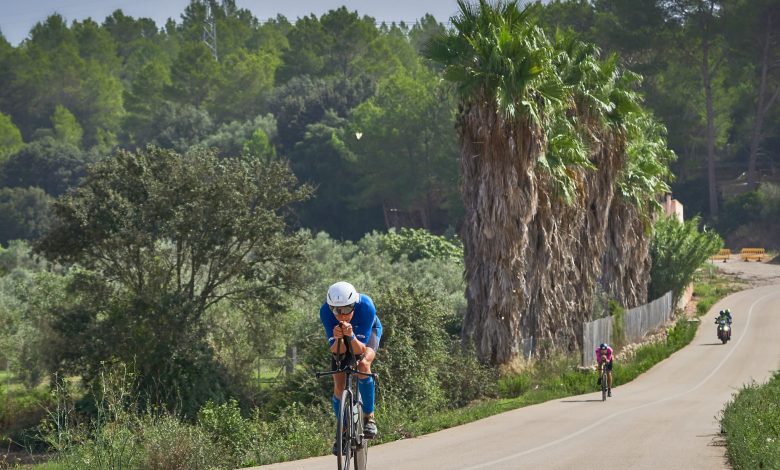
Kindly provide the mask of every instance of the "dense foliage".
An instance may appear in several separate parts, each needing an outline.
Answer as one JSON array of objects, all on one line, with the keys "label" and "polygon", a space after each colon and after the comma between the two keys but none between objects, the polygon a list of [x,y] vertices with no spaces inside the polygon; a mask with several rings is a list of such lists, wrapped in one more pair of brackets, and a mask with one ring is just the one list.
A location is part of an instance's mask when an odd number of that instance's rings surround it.
[{"label": "dense foliage", "polygon": [[716,253],[722,247],[723,243],[719,235],[705,227],[699,230],[700,218],[690,219],[682,223],[673,217],[665,217],[658,220],[654,227],[654,235],[651,245],[652,268],[650,288],[650,298],[654,299],[671,290],[675,299],[679,299],[685,289],[691,282],[697,269],[711,256]]},{"label": "dense foliage", "polygon": [[285,217],[290,205],[306,199],[310,190],[300,186],[285,165],[251,157],[220,160],[208,151],[184,155],[152,147],[136,153],[122,152],[89,168],[83,184],[55,203],[56,223],[37,243],[37,249],[51,261],[76,265],[69,271],[68,300],[50,310],[51,342],[57,344],[51,361],[68,374],[78,374],[90,384],[105,361],[117,360],[133,366],[141,391],[152,400],[192,415],[207,399],[224,400],[235,392],[213,356],[212,347],[206,342],[209,329],[205,317],[213,305],[257,298],[265,309],[280,308],[274,292],[293,290],[304,239],[286,234]]},{"label": "dense foliage", "polygon": [[780,463],[780,429],[776,423],[780,423],[780,408],[777,403],[780,396],[780,373],[776,373],[766,384],[750,384],[745,386],[734,395],[721,412],[720,421],[727,445],[727,457],[734,469],[776,468]]}]

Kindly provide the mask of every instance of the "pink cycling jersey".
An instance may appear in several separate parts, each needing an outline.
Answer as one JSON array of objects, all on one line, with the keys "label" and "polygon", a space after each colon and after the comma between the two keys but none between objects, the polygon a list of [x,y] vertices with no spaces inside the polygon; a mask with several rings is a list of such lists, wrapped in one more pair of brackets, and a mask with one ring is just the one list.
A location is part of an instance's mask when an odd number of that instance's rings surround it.
[{"label": "pink cycling jersey", "polygon": [[[608,361],[612,361],[613,359],[613,350],[611,347],[607,347],[606,354],[606,360]],[[595,352],[596,352],[597,361],[600,361],[601,355],[601,350],[600,348],[596,348]]]}]

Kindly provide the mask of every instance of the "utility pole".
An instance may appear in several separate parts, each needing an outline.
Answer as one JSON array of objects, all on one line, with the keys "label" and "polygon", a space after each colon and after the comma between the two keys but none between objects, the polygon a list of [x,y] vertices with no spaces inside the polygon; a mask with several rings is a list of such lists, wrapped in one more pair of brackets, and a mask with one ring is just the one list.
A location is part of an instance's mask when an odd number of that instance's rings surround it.
[{"label": "utility pole", "polygon": [[217,40],[217,35],[216,20],[213,14],[210,0],[205,0],[206,11],[205,21],[203,26],[202,39],[211,52],[215,60],[218,61]]}]

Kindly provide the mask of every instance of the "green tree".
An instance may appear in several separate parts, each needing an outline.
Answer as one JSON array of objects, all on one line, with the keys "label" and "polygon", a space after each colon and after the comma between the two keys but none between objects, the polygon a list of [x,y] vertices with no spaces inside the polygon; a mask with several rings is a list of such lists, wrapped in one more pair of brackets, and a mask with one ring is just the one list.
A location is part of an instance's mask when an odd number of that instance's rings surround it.
[{"label": "green tree", "polygon": [[[630,282],[610,286],[633,302],[644,297],[649,267],[643,269],[648,250],[645,226],[652,217],[652,201],[665,186],[665,141],[642,111],[640,98],[633,86],[640,77],[620,68],[615,55],[599,61],[597,48],[559,31],[550,41],[536,23],[539,6],[520,9],[517,1],[491,5],[481,0],[477,6],[459,2],[460,14],[453,20],[454,30],[433,42],[426,54],[443,66],[444,77],[455,84],[460,100],[456,124],[460,139],[462,194],[466,214],[463,229],[468,308],[464,321],[464,338],[472,340],[479,358],[487,363],[505,363],[513,358],[521,341],[533,336],[537,354],[544,355],[559,348],[572,353],[579,345],[583,323],[587,320],[597,281],[604,274],[629,273]],[[624,259],[614,261],[607,254],[628,244]],[[620,171],[634,162],[633,171]]]},{"label": "green tree", "polygon": [[752,1],[734,0],[724,2],[725,35],[737,66],[748,71],[747,78],[750,84],[748,99],[754,108],[747,119],[750,123],[749,130],[750,135],[747,168],[747,183],[749,189],[756,189],[760,181],[757,166],[763,143],[771,133],[767,128],[771,127],[772,117],[771,111],[776,105],[780,91],[780,6],[774,1]]},{"label": "green tree", "polygon": [[371,45],[378,34],[373,18],[366,16],[360,18],[356,12],[349,12],[345,6],[330,11],[318,18],[312,15],[297,20],[294,27],[288,34],[289,50],[283,55],[283,63],[278,72],[277,81],[284,83],[296,76],[307,75],[314,77],[327,77],[337,75],[340,79],[349,80],[355,78],[359,73],[354,63],[364,57],[370,50]]},{"label": "green tree", "polygon": [[679,299],[685,289],[693,280],[694,273],[709,257],[718,252],[723,243],[719,235],[715,232],[706,228],[699,229],[701,219],[697,217],[688,220],[683,223],[672,217],[664,217],[657,221],[654,227],[654,236],[651,243],[652,271],[650,289],[650,298],[656,299],[671,290],[675,299]]},{"label": "green tree", "polygon": [[235,53],[225,57],[220,64],[220,72],[219,84],[209,104],[209,108],[216,119],[220,122],[245,119],[255,116],[261,108],[263,97],[273,88],[275,71],[280,61],[276,55],[264,52],[250,53],[242,49]]},{"label": "green tree", "polygon": [[52,198],[39,188],[5,188],[0,188],[0,243],[7,246],[10,240],[33,240],[42,235],[50,226]]},{"label": "green tree", "polygon": [[117,52],[117,44],[114,38],[107,29],[101,27],[91,19],[88,18],[82,22],[74,21],[72,29],[79,47],[79,54],[85,61],[95,61],[106,66],[108,71],[113,75],[117,75],[121,67],[121,62]]},{"label": "green tree", "polygon": [[309,201],[302,205],[298,212],[302,225],[315,231],[323,230],[339,238],[356,239],[368,231],[382,227],[377,208],[371,210],[377,214],[375,218],[365,217],[351,205],[351,195],[344,188],[357,177],[354,166],[355,156],[346,145],[346,139],[352,138],[346,134],[347,121],[328,111],[321,121],[308,125],[304,135],[289,154],[291,165],[296,175],[303,181],[315,187],[315,196]]},{"label": "green tree", "polygon": [[453,31],[433,42],[427,51],[427,55],[444,66],[444,77],[455,84],[460,100],[457,122],[461,146],[462,195],[466,212],[463,230],[468,309],[464,325],[464,335],[473,339],[478,356],[485,362],[504,363],[512,359],[518,343],[524,335],[521,326],[525,316],[524,249],[528,239],[528,227],[522,222],[530,219],[527,208],[535,204],[536,196],[531,189],[536,185],[531,169],[546,147],[544,124],[547,108],[564,96],[551,61],[551,46],[541,31],[530,22],[531,9],[520,10],[516,1],[491,5],[484,0],[473,6],[458,0],[460,14],[453,19]]},{"label": "green tree", "polygon": [[256,129],[249,140],[244,143],[242,153],[248,155],[253,155],[267,161],[273,161],[276,157],[275,148],[271,145],[270,140],[266,132],[261,129]]},{"label": "green tree", "polygon": [[140,136],[136,136],[136,140],[140,143],[144,142],[159,146],[184,152],[204,139],[211,133],[214,127],[212,118],[205,109],[200,109],[190,104],[182,104],[166,101],[153,113],[151,125],[149,129],[150,133],[143,141]]},{"label": "green tree", "polygon": [[141,147],[150,142],[157,131],[154,120],[156,114],[167,104],[164,97],[164,91],[171,83],[170,70],[165,64],[157,61],[150,61],[142,67],[135,75],[129,87],[124,93],[124,99],[127,112],[123,119],[123,129],[124,139],[129,146]]},{"label": "green tree", "polygon": [[76,185],[84,174],[85,165],[93,160],[93,155],[82,151],[73,145],[60,142],[50,137],[45,137],[27,144],[14,154],[7,158],[0,168],[0,181],[3,186],[24,188],[33,187],[40,187],[48,194],[55,197],[63,193],[69,188]]},{"label": "green tree", "polygon": [[458,206],[458,158],[455,135],[450,131],[454,123],[453,101],[446,88],[440,86],[434,75],[422,70],[414,78],[402,71],[379,83],[376,95],[353,110],[352,125],[355,136],[350,135],[348,141],[350,147],[358,157],[357,166],[361,178],[356,184],[358,191],[353,193],[354,205],[359,207],[380,206],[384,208],[388,227],[404,222],[395,220],[390,208],[413,216],[414,225],[438,231],[445,229],[450,216],[437,221],[437,215]]},{"label": "green tree", "polygon": [[711,217],[718,217],[718,199],[716,166],[718,137],[727,133],[728,119],[718,119],[718,90],[723,88],[723,73],[724,39],[722,32],[722,2],[718,0],[674,0],[669,2],[670,14],[681,22],[682,26],[678,31],[680,43],[684,45],[683,49],[689,62],[696,63],[699,73],[701,95],[703,98],[705,127],[704,131],[707,157],[707,173],[709,204],[709,213]]},{"label": "green tree", "polygon": [[374,93],[375,87],[373,83],[365,77],[351,81],[339,80],[314,79],[308,76],[294,77],[287,83],[275,89],[268,102],[268,110],[276,117],[278,124],[278,140],[280,151],[284,154],[289,153],[303,138],[308,126],[320,122],[326,114],[333,113],[340,118],[346,118],[350,110],[370,97]]},{"label": "green tree", "polygon": [[75,190],[54,203],[56,219],[51,230],[37,242],[36,249],[49,259],[64,264],[77,263],[86,270],[76,270],[70,284],[75,305],[54,311],[54,329],[62,340],[56,356],[65,369],[83,375],[88,382],[95,378],[102,362],[115,358],[134,366],[147,399],[181,409],[191,417],[206,400],[224,400],[230,389],[207,341],[206,313],[218,303],[251,299],[278,309],[271,292],[289,290],[295,282],[296,263],[301,257],[302,238],[285,235],[285,217],[290,204],[306,199],[310,190],[300,186],[284,164],[276,162],[266,165],[257,159],[219,159],[211,152],[196,152],[184,157],[172,151],[151,147],[134,154],[122,152],[91,167],[84,182]]},{"label": "green tree", "polygon": [[51,119],[55,138],[64,144],[80,148],[82,142],[83,130],[73,114],[68,109],[63,106],[57,105]]},{"label": "green tree", "polygon": [[136,50],[151,41],[160,40],[158,28],[153,19],[149,18],[140,18],[136,19],[125,15],[121,9],[117,9],[112,14],[105,18],[102,26],[110,34],[114,41],[118,57],[123,63],[127,63]]},{"label": "green tree", "polygon": [[[258,116],[253,119],[245,121],[235,121],[223,124],[207,137],[199,142],[198,146],[218,149],[219,156],[237,155],[242,154],[266,157],[276,153],[273,142],[276,138],[277,124],[273,115],[268,114],[264,116]],[[256,138],[261,139],[256,142]]]},{"label": "green tree", "polygon": [[24,143],[20,131],[13,123],[10,117],[0,112],[0,165],[6,158],[6,157],[20,149]]},{"label": "green tree", "polygon": [[168,97],[182,104],[188,104],[199,107],[207,102],[211,97],[217,85],[217,79],[219,75],[219,67],[218,63],[206,45],[199,41],[197,42],[188,42],[183,45],[171,68],[171,84],[167,91]]},{"label": "green tree", "polygon": [[[81,56],[82,50],[78,35],[68,28],[63,17],[53,14],[43,23],[39,23],[31,30],[30,39],[22,44],[15,55],[13,79],[9,84],[10,91],[7,110],[13,116],[23,135],[32,135],[36,129],[49,127],[48,120],[57,105],[65,106],[84,127],[84,145],[88,147],[98,142],[99,129],[116,132],[123,109],[120,83],[111,67],[116,61],[104,63],[105,58],[111,55],[111,40],[92,29],[96,34],[95,39],[102,38],[94,48],[109,47],[108,51],[93,49],[84,44],[85,58]],[[91,28],[85,26],[79,33],[91,37],[86,31]]]}]

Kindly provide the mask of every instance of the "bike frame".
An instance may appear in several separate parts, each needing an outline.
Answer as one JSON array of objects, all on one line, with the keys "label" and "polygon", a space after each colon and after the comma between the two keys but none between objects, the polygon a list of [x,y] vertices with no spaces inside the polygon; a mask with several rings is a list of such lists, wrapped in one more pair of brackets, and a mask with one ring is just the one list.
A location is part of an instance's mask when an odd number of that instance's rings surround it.
[{"label": "bike frame", "polygon": [[600,361],[600,366],[599,364],[600,369],[601,385],[602,397],[602,401],[606,401],[608,393],[608,372],[606,368],[607,361],[605,359]]},{"label": "bike frame", "polygon": [[[354,381],[352,375],[377,378],[377,374],[360,372],[357,368],[357,358],[353,352],[349,341],[341,338],[346,350],[345,357],[352,359],[343,367],[337,362],[337,370],[315,373],[316,378],[343,373],[345,374],[345,387],[341,396],[340,409],[336,429],[336,440],[338,450],[337,459],[337,470],[350,470],[350,464],[354,463],[354,470],[365,470],[367,462],[367,440],[363,435],[363,411],[356,379]],[[342,442],[346,439],[347,445]]]}]

